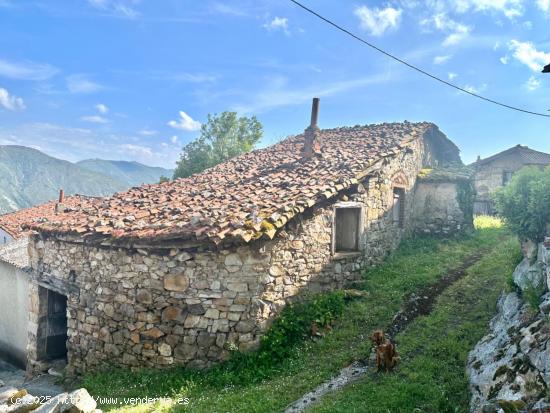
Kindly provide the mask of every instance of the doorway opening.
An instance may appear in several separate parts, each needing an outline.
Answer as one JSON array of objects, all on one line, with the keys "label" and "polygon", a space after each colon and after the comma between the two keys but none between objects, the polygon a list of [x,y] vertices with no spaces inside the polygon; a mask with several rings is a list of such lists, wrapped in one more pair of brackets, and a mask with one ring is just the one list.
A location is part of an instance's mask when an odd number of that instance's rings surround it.
[{"label": "doorway opening", "polygon": [[67,353],[67,297],[64,295],[49,289],[43,287],[39,287],[40,303],[40,310],[39,325],[37,337],[37,355],[39,360],[47,361],[61,359],[66,359]]}]

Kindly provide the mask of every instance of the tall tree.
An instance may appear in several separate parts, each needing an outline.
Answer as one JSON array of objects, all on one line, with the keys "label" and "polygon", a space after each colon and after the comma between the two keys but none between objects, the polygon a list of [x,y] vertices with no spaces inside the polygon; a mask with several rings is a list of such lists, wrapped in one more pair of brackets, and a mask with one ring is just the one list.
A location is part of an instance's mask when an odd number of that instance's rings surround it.
[{"label": "tall tree", "polygon": [[263,130],[261,123],[254,117],[238,117],[236,112],[225,111],[219,115],[209,115],[206,123],[202,125],[200,137],[184,146],[174,174],[174,178],[187,177],[239,155],[251,151],[262,136]]}]

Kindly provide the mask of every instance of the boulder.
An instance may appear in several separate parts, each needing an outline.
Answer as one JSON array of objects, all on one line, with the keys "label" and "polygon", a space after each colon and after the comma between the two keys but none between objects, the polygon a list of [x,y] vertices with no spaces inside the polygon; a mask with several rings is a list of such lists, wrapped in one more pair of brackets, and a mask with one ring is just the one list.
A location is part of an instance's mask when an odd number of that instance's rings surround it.
[{"label": "boulder", "polygon": [[64,402],[62,402],[60,408],[59,413],[92,413],[96,410],[97,404],[93,397],[88,393],[86,389],[82,388],[74,391],[68,394]]},{"label": "boulder", "polygon": [[538,261],[533,264],[530,264],[528,259],[524,258],[522,262],[517,266],[513,274],[513,278],[514,282],[522,291],[531,286],[533,286],[538,289],[546,290],[546,276],[542,262]]}]

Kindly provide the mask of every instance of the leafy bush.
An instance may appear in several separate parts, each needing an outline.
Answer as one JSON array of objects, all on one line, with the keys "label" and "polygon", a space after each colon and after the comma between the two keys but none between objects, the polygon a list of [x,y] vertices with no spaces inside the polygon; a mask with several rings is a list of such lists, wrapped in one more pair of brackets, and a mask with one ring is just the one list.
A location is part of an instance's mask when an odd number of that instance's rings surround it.
[{"label": "leafy bush", "polygon": [[536,167],[526,167],[515,174],[508,185],[498,190],[494,196],[498,213],[505,219],[508,226],[523,239],[528,239],[538,242],[544,238],[546,230],[546,224],[550,222],[550,167],[543,170]]},{"label": "leafy bush", "polygon": [[287,305],[264,336],[262,338],[259,352],[261,357],[280,359],[286,355],[291,347],[305,338],[310,335],[311,328],[314,323],[319,328],[329,327],[343,312],[345,307],[345,296],[343,292],[339,291],[326,294],[318,295],[306,302],[301,302]]}]

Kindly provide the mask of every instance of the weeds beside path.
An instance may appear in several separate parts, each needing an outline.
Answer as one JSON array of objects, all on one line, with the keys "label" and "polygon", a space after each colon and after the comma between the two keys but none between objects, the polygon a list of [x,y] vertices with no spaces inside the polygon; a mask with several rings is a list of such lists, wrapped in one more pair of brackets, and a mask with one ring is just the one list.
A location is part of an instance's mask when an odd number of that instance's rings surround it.
[{"label": "weeds beside path", "polygon": [[[317,408],[321,411],[373,411],[410,412],[419,405],[423,412],[445,412],[448,405],[440,402],[447,399],[460,408],[468,399],[463,360],[467,351],[481,336],[494,310],[496,300],[515,258],[516,243],[504,230],[497,228],[481,228],[472,236],[444,242],[433,239],[418,239],[405,242],[384,264],[367,272],[362,287],[369,295],[347,305],[343,315],[330,334],[318,342],[308,341],[292,349],[291,353],[281,364],[260,368],[228,368],[195,373],[179,369],[158,372],[145,370],[135,373],[118,370],[87,377],[84,384],[93,395],[105,397],[189,397],[189,406],[165,405],[144,405],[137,407],[101,406],[107,410],[114,409],[135,412],[148,411],[237,412],[280,412],[292,402],[338,373],[345,366],[367,357],[370,351],[369,333],[374,329],[387,327],[410,294],[423,289],[454,269],[459,268],[467,257],[484,252],[486,256],[469,270],[467,276],[444,292],[431,314],[420,318],[397,336],[403,361],[395,374],[386,376],[375,375],[326,399]],[[441,381],[447,379],[459,387],[442,387]],[[452,397],[439,395],[440,390],[456,394]]]}]

